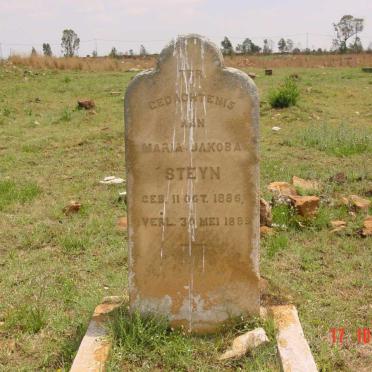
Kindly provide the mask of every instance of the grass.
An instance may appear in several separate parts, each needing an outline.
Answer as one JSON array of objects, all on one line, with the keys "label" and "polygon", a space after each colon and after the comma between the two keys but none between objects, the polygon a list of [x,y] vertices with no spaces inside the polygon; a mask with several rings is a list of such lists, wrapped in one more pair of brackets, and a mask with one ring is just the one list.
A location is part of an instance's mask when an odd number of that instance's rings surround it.
[{"label": "grass", "polygon": [[[56,370],[68,371],[94,308],[105,295],[127,294],[127,251],[126,234],[116,229],[117,219],[125,214],[125,205],[117,201],[119,192],[125,189],[122,185],[106,186],[99,183],[105,176],[114,175],[125,179],[123,111],[123,95],[111,95],[113,91],[123,93],[133,74],[116,71],[96,72],[26,68],[31,71],[25,75],[24,68],[3,64],[0,72],[0,267],[0,370],[21,370],[25,371]],[[262,69],[249,68],[258,75],[256,81],[261,97],[261,194],[268,201],[271,197],[266,186],[273,181],[289,181],[293,175],[320,181],[323,187],[318,193],[321,198],[321,207],[316,220],[302,221],[286,207],[276,206],[273,211],[274,222],[280,225],[273,236],[262,239],[260,270],[269,283],[268,293],[262,301],[292,302],[297,306],[305,334],[321,371],[367,371],[372,362],[370,349],[358,344],[356,338],[357,328],[370,327],[372,320],[372,291],[370,239],[362,239],[356,234],[365,216],[359,212],[355,217],[335,202],[339,196],[354,194],[370,199],[371,179],[370,147],[363,151],[342,150],[342,157],[335,151],[322,150],[316,145],[307,145],[304,141],[314,137],[340,147],[353,148],[353,143],[370,136],[372,83],[370,75],[362,72],[357,68],[288,68],[274,69],[274,76],[264,76]],[[221,364],[216,359],[238,333],[261,324],[244,320],[229,330],[223,330],[214,337],[197,337],[169,331],[158,331],[163,339],[154,346],[140,346],[135,361],[126,352],[120,332],[116,337],[111,363],[112,370],[155,369],[159,364],[164,370],[189,364],[191,370],[279,371],[273,342],[238,361]],[[301,95],[297,105],[281,110],[273,109],[266,100],[269,92],[293,73],[299,75],[298,86]],[[332,346],[329,340],[329,328],[344,326],[347,338],[343,346]],[[74,109],[79,98],[93,98],[97,107],[94,114]],[[330,234],[329,220],[344,219],[348,226],[343,234]],[[77,200],[83,205],[78,213],[67,216],[61,211],[71,200]],[[339,172],[344,172],[347,178],[344,184],[331,183],[328,178]],[[346,133],[336,139],[341,123]],[[131,345],[136,352],[138,332]],[[272,132],[272,126],[280,126],[280,132]],[[144,350],[152,356],[149,360],[143,357]],[[15,345],[12,350],[2,346],[9,343]],[[270,325],[262,324],[270,334]],[[276,61],[265,59],[270,65]]]},{"label": "grass", "polygon": [[279,87],[274,90],[270,91],[268,99],[270,104],[272,108],[285,108],[296,105],[299,95],[298,87],[293,78],[287,77],[284,81]]},{"label": "grass", "polygon": [[[137,312],[130,313],[127,309],[121,308],[114,316],[110,327],[114,342],[114,351],[108,370],[113,371],[119,371],[128,369],[147,370],[160,369],[166,371],[185,371],[194,370],[203,371],[229,369],[252,371],[278,370],[279,366],[276,354],[275,339],[275,330],[272,321],[264,321],[257,319],[234,319],[224,328],[219,331],[217,336],[194,336],[185,333],[180,330],[170,328],[166,319],[157,317],[153,315],[141,315]],[[265,328],[270,342],[253,351],[246,357],[238,360],[219,362],[218,357],[226,348],[231,347],[233,337],[260,326]]]},{"label": "grass", "polygon": [[12,204],[17,203],[23,204],[31,201],[39,195],[42,192],[38,185],[32,182],[24,185],[17,185],[16,182],[9,180],[0,180],[0,211],[4,210],[7,206]]},{"label": "grass", "polygon": [[326,123],[316,123],[310,128],[305,128],[298,136],[297,141],[304,146],[311,147],[316,149],[338,157],[345,157],[366,152],[372,151],[372,131],[364,128],[357,128],[345,122],[335,126],[330,126]]}]

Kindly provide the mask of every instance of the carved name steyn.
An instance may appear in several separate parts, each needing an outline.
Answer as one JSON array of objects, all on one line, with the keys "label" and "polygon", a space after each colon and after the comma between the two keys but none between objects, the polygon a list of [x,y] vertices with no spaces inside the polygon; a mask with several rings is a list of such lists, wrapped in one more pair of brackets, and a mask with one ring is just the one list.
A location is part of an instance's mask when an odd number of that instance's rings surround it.
[{"label": "carved name steyn", "polygon": [[224,68],[221,53],[214,44],[197,35],[181,36],[162,51],[156,68],[142,72],[133,79],[127,90],[125,100],[127,186],[128,198],[129,289],[131,309],[167,315],[173,325],[186,327],[189,331],[202,332],[212,331],[229,317],[245,314],[257,315],[259,311],[259,287],[258,250],[259,245],[258,152],[258,123],[259,107],[255,85],[245,73],[231,68]]}]

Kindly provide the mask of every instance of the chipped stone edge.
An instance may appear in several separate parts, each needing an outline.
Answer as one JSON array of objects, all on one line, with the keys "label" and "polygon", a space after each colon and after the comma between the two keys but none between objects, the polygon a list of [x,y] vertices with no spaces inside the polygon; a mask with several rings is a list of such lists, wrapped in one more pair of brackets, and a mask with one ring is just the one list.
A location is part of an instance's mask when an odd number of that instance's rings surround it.
[{"label": "chipped stone edge", "polygon": [[95,308],[93,315],[86,332],[81,342],[77,353],[71,367],[70,372],[100,372],[105,370],[105,365],[109,357],[112,345],[108,338],[107,323],[111,312],[121,306],[124,302],[124,298],[117,296],[112,296],[108,297],[105,297],[101,303]]},{"label": "chipped stone edge", "polygon": [[276,337],[277,340],[278,356],[280,360],[281,368],[283,372],[317,372],[318,370],[313,356],[303,331],[296,307],[293,305],[280,305],[276,306],[271,306],[267,308],[261,307],[260,312],[261,317],[265,320],[269,318],[272,318],[278,331]]}]

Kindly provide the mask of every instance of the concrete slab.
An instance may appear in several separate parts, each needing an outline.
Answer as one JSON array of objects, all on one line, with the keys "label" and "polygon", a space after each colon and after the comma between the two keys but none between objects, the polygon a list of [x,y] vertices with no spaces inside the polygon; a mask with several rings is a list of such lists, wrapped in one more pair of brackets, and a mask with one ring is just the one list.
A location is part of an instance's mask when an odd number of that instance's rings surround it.
[{"label": "concrete slab", "polygon": [[103,302],[96,307],[85,335],[81,343],[77,354],[72,365],[70,372],[101,372],[105,370],[105,364],[108,359],[111,347],[111,344],[107,338],[107,330],[105,326],[109,318],[109,314],[123,303],[123,298],[115,296],[104,298]]},{"label": "concrete slab", "polygon": [[272,316],[275,324],[278,330],[277,339],[278,348],[282,369],[285,372],[316,372],[318,371],[312,354],[304,335],[295,305],[282,305],[280,306],[273,306],[268,309],[268,313]]}]

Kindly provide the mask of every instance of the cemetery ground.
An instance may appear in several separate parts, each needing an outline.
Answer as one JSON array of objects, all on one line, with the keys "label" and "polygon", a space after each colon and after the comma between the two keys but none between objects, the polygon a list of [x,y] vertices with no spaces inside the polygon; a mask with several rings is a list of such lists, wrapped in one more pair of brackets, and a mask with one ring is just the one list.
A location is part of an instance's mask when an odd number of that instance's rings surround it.
[{"label": "cemetery ground", "polygon": [[[0,69],[0,350],[0,370],[68,370],[96,305],[106,296],[124,295],[127,282],[127,254],[126,233],[117,227],[118,218],[125,215],[125,204],[117,198],[126,185],[103,185],[98,182],[107,176],[125,177],[123,109],[123,92],[134,73],[32,70],[4,65]],[[321,204],[315,219],[302,220],[285,205],[276,205],[273,209],[274,234],[262,237],[260,271],[269,284],[262,298],[264,304],[294,303],[297,307],[304,331],[320,371],[367,371],[372,362],[372,339],[368,344],[358,343],[357,332],[359,328],[372,328],[372,311],[371,238],[362,238],[359,233],[367,211],[352,213],[339,202],[340,197],[355,194],[371,200],[372,75],[355,68],[275,69],[273,76],[264,76],[262,69],[250,69],[258,75],[255,80],[261,96],[261,195],[268,201],[273,196],[266,188],[273,181],[290,181],[293,176],[319,181],[322,188],[315,193],[321,197]],[[236,321],[215,336],[190,336],[168,331],[163,323],[134,318],[130,326],[116,317],[112,333],[116,337],[109,370],[222,370],[277,371],[279,367],[276,356],[273,322],[260,320]],[[266,329],[270,342],[239,360],[219,362],[217,357],[229,347],[235,335],[260,324]],[[271,109],[268,103],[268,93],[291,74],[296,74],[300,95],[297,106],[285,109]],[[93,98],[97,107],[91,110],[78,110],[75,105],[79,98]],[[344,342],[332,345],[330,334],[331,328],[344,328]],[[338,233],[331,233],[331,220],[345,220],[348,226]],[[82,207],[66,209],[72,199]],[[126,342],[119,343],[126,329]],[[337,172],[346,175],[331,180]],[[273,126],[281,127],[279,131],[272,131]]]}]

